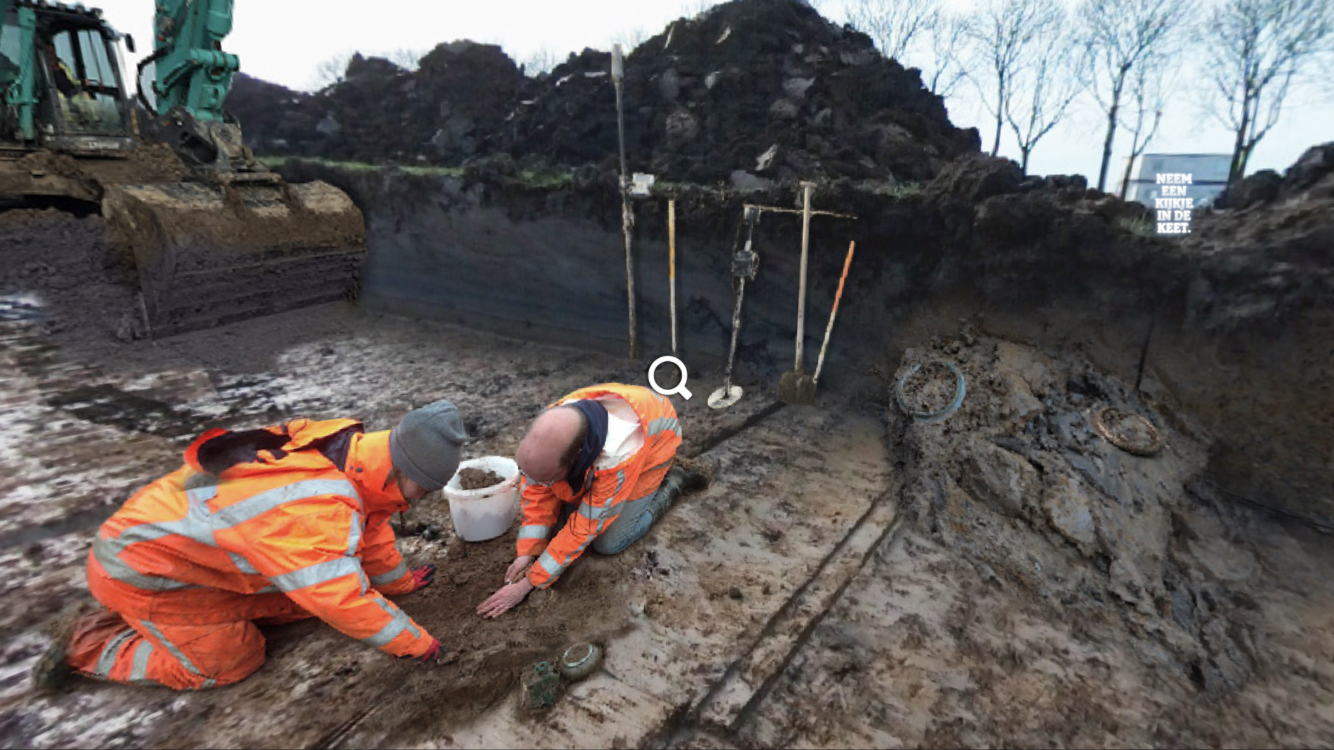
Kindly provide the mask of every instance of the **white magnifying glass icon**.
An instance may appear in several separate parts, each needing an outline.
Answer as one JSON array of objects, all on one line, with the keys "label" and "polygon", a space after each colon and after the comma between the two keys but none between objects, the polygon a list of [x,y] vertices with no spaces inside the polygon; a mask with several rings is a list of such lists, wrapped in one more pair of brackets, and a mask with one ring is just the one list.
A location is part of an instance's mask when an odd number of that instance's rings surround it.
[{"label": "white magnifying glass icon", "polygon": [[[688,401],[693,395],[687,388],[688,372],[684,363],[676,357],[669,355],[657,358],[648,369],[648,378],[651,388],[656,392],[664,396],[681,395]],[[655,373],[658,367],[666,362],[676,366],[681,372],[680,382],[674,389],[665,389],[658,385],[655,378]]]}]

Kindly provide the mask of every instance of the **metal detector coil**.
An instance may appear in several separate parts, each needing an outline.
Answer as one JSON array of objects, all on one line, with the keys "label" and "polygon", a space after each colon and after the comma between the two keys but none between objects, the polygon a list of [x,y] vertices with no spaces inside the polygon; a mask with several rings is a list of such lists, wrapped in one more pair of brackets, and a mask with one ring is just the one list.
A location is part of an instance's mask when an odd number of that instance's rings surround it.
[{"label": "metal detector coil", "polygon": [[744,222],[747,226],[747,237],[744,247],[734,253],[732,263],[732,278],[734,294],[736,298],[732,322],[732,334],[723,386],[711,394],[708,399],[708,405],[714,409],[728,408],[738,402],[745,391],[732,383],[733,366],[741,320],[741,312],[746,282],[753,279],[758,269],[759,257],[752,249],[753,230],[760,217],[758,208],[746,206],[744,210]]}]

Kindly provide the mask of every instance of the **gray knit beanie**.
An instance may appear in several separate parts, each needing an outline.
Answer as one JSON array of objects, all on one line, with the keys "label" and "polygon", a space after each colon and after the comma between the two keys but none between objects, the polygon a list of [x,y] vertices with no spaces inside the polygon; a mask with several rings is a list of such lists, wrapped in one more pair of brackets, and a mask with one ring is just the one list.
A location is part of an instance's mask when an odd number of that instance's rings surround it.
[{"label": "gray knit beanie", "polygon": [[429,491],[440,490],[454,475],[460,461],[461,447],[468,437],[466,431],[455,405],[442,399],[408,413],[392,431],[389,440],[392,464],[409,478]]}]

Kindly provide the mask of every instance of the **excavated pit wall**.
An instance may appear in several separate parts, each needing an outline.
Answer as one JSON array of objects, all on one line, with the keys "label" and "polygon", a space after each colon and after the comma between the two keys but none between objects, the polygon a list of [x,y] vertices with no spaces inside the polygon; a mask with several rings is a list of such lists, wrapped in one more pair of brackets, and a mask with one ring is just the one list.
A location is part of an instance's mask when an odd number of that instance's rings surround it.
[{"label": "excavated pit wall", "polygon": [[[1107,373],[1134,384],[1147,337],[1144,400],[1179,429],[1211,446],[1207,479],[1228,496],[1327,527],[1334,524],[1334,405],[1324,385],[1334,363],[1334,324],[1326,274],[1311,273],[1329,261],[1328,224],[1294,238],[1269,237],[1274,246],[1218,252],[1158,240],[1130,228],[1143,218],[1138,209],[1076,187],[1025,189],[985,158],[942,175],[922,192],[899,197],[843,182],[819,190],[814,207],[858,214],[857,222],[820,216],[812,220],[805,345],[808,372],[814,365],[849,241],[858,242],[821,385],[828,390],[868,385],[872,373],[891,373],[904,349],[957,333],[965,317],[987,333],[1058,351],[1079,350]],[[627,321],[624,247],[615,179],[593,177],[557,187],[537,187],[504,177],[425,177],[394,170],[348,172],[297,162],[283,168],[288,180],[324,179],[348,191],[367,217],[369,253],[360,300],[369,310],[460,323],[505,335],[625,353]],[[701,396],[717,386],[729,339],[733,302],[729,263],[745,203],[798,208],[797,190],[777,188],[742,194],[676,186],[678,332],[681,356],[692,369],[692,390]],[[765,213],[754,235],[761,260],[757,279],[747,286],[738,356],[740,383],[768,391],[793,360],[801,227],[800,215]],[[646,362],[670,351],[666,198],[636,201],[635,280],[640,358]]]}]

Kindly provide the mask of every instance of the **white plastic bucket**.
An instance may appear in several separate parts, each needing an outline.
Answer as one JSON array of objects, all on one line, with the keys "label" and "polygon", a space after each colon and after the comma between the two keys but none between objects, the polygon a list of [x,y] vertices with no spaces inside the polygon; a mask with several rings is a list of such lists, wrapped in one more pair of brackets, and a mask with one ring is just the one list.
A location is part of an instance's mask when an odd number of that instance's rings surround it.
[{"label": "white plastic bucket", "polygon": [[506,479],[500,484],[486,488],[471,490],[462,490],[458,471],[443,488],[443,493],[448,500],[451,515],[456,533],[462,540],[471,542],[484,541],[504,535],[516,517],[520,497],[518,487],[519,472],[516,462],[509,458],[497,456],[490,456],[464,461],[459,466],[459,471],[470,468],[490,471]]}]

